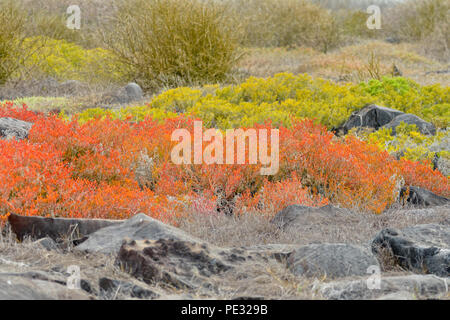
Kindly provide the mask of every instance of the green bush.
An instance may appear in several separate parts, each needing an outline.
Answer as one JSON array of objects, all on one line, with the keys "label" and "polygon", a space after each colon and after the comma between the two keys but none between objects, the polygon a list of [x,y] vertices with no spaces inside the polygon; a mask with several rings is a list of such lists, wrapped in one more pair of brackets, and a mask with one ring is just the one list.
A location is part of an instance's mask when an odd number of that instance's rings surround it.
[{"label": "green bush", "polygon": [[44,37],[34,37],[32,38],[27,38],[23,41],[30,49],[31,54],[24,65],[26,69],[34,68],[35,74],[49,76],[58,80],[71,79],[77,80],[88,83],[100,83],[121,82],[124,77],[124,73],[123,68],[119,62],[115,60],[115,56],[109,51],[102,48],[86,49],[73,43],[63,40],[57,40]]},{"label": "green bush", "polygon": [[151,89],[163,86],[177,86],[183,84],[191,84],[223,81],[237,59],[237,49],[238,43],[236,35],[225,15],[225,7],[214,1],[192,0],[132,0],[121,2],[114,19],[114,28],[106,38],[107,45],[129,68],[130,77],[134,79],[146,89]]}]

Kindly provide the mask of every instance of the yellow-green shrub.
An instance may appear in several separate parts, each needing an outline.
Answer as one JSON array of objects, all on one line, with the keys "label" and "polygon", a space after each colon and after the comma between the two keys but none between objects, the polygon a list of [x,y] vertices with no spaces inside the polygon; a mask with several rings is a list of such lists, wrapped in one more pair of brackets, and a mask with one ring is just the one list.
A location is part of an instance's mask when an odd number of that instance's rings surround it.
[{"label": "yellow-green shrub", "polygon": [[130,77],[134,78],[144,89],[157,88],[164,86],[178,86],[183,84],[219,82],[223,80],[234,65],[237,58],[237,47],[238,43],[235,32],[224,14],[225,10],[222,4],[216,1],[202,0],[133,0],[121,2],[114,20],[114,27],[107,38],[107,44],[111,49],[129,68]]},{"label": "yellow-green shrub", "polygon": [[450,151],[445,149],[445,140],[449,142],[450,134],[447,130],[438,131],[435,136],[425,135],[421,134],[415,125],[410,125],[403,123],[396,128],[396,136],[392,135],[392,129],[382,128],[374,132],[360,132],[357,134],[364,139],[379,146],[382,149],[398,157],[414,161],[425,160],[429,160],[431,161],[437,156],[450,160]]},{"label": "yellow-green shrub", "polygon": [[167,119],[174,118],[178,115],[176,113],[170,112],[160,109],[154,108],[150,108],[147,106],[139,106],[137,107],[129,107],[121,109],[115,110],[99,108],[91,108],[83,110],[82,112],[76,115],[79,122],[84,123],[90,120],[95,119],[103,119],[109,117],[112,119],[117,119],[133,121],[142,121],[148,118],[155,120],[161,121]]},{"label": "yellow-green shrub", "polygon": [[121,65],[108,50],[102,48],[86,49],[78,45],[62,40],[58,40],[41,37],[27,38],[24,42],[30,44],[33,53],[30,58],[26,63],[26,67],[38,66],[38,72],[59,79],[72,79],[87,82],[96,82],[119,81],[123,76]]},{"label": "yellow-green shrub", "polygon": [[448,125],[450,119],[449,108],[444,107],[450,103],[449,88],[437,85],[423,87],[411,81],[400,78],[385,78],[381,81],[365,83],[359,85],[347,84],[339,84],[320,79],[313,79],[306,74],[295,76],[291,74],[283,73],[266,79],[258,78],[250,78],[245,82],[239,85],[222,87],[212,86],[196,89],[183,87],[168,90],[153,98],[147,107],[130,108],[120,111],[124,114],[134,115],[137,120],[141,119],[150,111],[160,110],[169,114],[181,113],[203,119],[206,126],[221,128],[240,127],[251,126],[256,123],[263,123],[270,119],[274,125],[282,124],[289,127],[293,118],[311,118],[331,129],[340,125],[350,116],[353,111],[358,110],[371,102],[421,116],[441,127]]}]

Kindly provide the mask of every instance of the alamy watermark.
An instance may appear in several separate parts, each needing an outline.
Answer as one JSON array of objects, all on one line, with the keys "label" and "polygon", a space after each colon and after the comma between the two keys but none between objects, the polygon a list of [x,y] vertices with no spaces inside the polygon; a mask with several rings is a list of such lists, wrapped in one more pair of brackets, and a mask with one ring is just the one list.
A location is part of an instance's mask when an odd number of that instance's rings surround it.
[{"label": "alamy watermark", "polygon": [[[230,129],[226,130],[225,140],[221,131],[213,128],[203,131],[203,126],[202,121],[194,121],[193,144],[191,133],[186,129],[176,129],[172,134],[171,141],[180,141],[172,150],[171,155],[171,159],[174,164],[192,164],[192,157],[194,164],[245,164],[247,160],[249,164],[257,164],[259,157],[259,161],[263,167],[259,170],[261,175],[273,175],[277,173],[279,169],[279,129],[270,129],[270,154],[269,156],[268,135],[268,129]],[[248,159],[246,157],[246,142],[248,139]],[[203,149],[203,142],[208,142],[208,145]],[[225,148],[225,160],[224,157],[224,146]],[[236,142],[237,148],[234,147]]]},{"label": "alamy watermark", "polygon": [[81,27],[81,10],[79,6],[77,5],[72,5],[68,7],[66,12],[69,16],[66,23],[67,28],[74,30],[79,30]]},{"label": "alamy watermark", "polygon": [[80,267],[77,265],[69,265],[67,269],[67,274],[68,272],[70,276],[67,279],[67,280],[66,284],[68,289],[80,289],[81,287],[81,274]]},{"label": "alamy watermark", "polygon": [[366,281],[367,288],[370,290],[377,290],[381,289],[381,270],[379,266],[375,265],[372,265],[368,267],[367,272],[370,275]]},{"label": "alamy watermark", "polygon": [[367,13],[370,14],[366,22],[367,27],[371,30],[377,29],[381,29],[381,10],[379,6],[375,5],[370,5],[367,9]]}]

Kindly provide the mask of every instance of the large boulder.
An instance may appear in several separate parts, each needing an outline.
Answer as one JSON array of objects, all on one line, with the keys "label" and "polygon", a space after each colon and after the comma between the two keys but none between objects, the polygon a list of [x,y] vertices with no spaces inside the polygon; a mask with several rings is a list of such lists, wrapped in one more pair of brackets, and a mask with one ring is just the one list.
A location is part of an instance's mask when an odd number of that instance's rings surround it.
[{"label": "large boulder", "polygon": [[143,92],[140,86],[137,84],[133,82],[132,83],[128,83],[125,87],[125,90],[130,101],[137,101],[142,99],[143,97]]},{"label": "large boulder", "polygon": [[[298,205],[291,205],[277,213],[271,222],[277,226],[292,237],[297,238],[296,244],[301,245],[315,243],[331,242],[336,243],[347,243],[348,239],[348,233],[353,231],[351,226],[358,228],[367,225],[367,221],[366,214],[357,213],[347,209],[340,208],[330,205],[317,208]],[[367,237],[363,234],[358,234],[354,239],[359,238],[358,243],[367,242]]]},{"label": "large boulder", "polygon": [[7,218],[12,230],[16,235],[19,240],[23,240],[26,236],[35,239],[39,239],[48,237],[56,241],[70,237],[74,239],[81,239],[93,232],[105,227],[122,223],[123,221],[118,220],[96,219],[79,219],[57,218],[49,218],[33,216],[23,216],[12,214]]},{"label": "large boulder", "polygon": [[237,265],[248,260],[254,261],[254,257],[244,250],[235,248],[233,249],[224,249],[209,245],[205,243],[161,238],[158,240],[143,240],[137,241],[128,239],[124,241],[117,256],[116,262],[122,269],[127,271],[136,278],[150,284],[156,282],[163,286],[167,286],[178,289],[196,289],[205,288],[209,291],[213,291],[217,290],[214,281],[221,277],[226,271],[234,270]]},{"label": "large boulder", "polygon": [[357,127],[363,127],[372,128],[376,130],[385,125],[389,123],[396,117],[403,114],[403,112],[397,110],[376,105],[369,105],[358,111],[353,113],[345,123],[341,126],[340,130],[342,130],[344,134],[347,134],[350,129]]},{"label": "large boulder", "polygon": [[349,244],[325,244],[314,244],[303,246],[298,248],[290,254],[287,263],[288,268],[296,275],[300,276],[315,277],[321,277],[334,278],[367,274],[369,267],[374,266],[379,268],[378,260],[366,248]]},{"label": "large boulder", "polygon": [[111,253],[117,253],[122,245],[122,241],[126,238],[134,240],[147,240],[170,239],[189,241],[200,241],[181,230],[161,222],[146,215],[141,213],[136,215],[129,219],[119,224],[106,227],[99,230],[89,235],[87,239],[79,245],[75,247],[79,250],[92,252]]},{"label": "large boulder", "polygon": [[449,199],[435,194],[428,190],[419,187],[413,186],[405,187],[401,188],[400,197],[405,199],[406,203],[416,206],[426,207],[433,206],[444,206],[449,204]]},{"label": "large boulder", "polygon": [[368,277],[354,280],[343,280],[321,284],[316,289],[324,298],[332,300],[364,300],[373,299],[386,300],[391,299],[400,300],[440,298],[448,295],[448,287],[450,284],[450,278],[439,278],[435,276],[427,275],[385,276],[381,275],[378,288],[376,283]]},{"label": "large boulder", "polygon": [[313,220],[330,220],[343,218],[346,219],[352,217],[353,213],[348,210],[335,207],[336,206],[328,205],[321,207],[312,207],[300,205],[291,205],[277,213],[271,222],[283,229],[291,228],[293,227],[300,228],[306,225],[314,224]]},{"label": "large boulder", "polygon": [[121,104],[129,103],[134,101],[138,101],[143,99],[143,92],[141,88],[138,84],[134,83],[128,83],[125,87],[121,87],[115,92],[111,94],[104,97],[106,103]]},{"label": "large boulder", "polygon": [[428,225],[417,225],[398,230],[387,228],[377,234],[372,243],[372,250],[374,254],[381,255],[384,248],[391,252],[396,263],[405,269],[410,270],[416,273],[433,274],[445,277],[450,277],[450,225],[426,224]]},{"label": "large boulder", "polygon": [[22,140],[27,138],[30,130],[32,126],[32,123],[12,118],[6,117],[2,117],[4,118],[0,118],[0,137],[7,139],[15,138],[17,140]]},{"label": "large boulder", "polygon": [[396,128],[403,122],[410,125],[416,125],[419,132],[425,135],[436,135],[436,127],[431,123],[427,122],[415,115],[411,114],[402,114],[397,116],[391,121],[387,124],[382,127],[393,129],[392,132],[395,136],[396,132]]}]

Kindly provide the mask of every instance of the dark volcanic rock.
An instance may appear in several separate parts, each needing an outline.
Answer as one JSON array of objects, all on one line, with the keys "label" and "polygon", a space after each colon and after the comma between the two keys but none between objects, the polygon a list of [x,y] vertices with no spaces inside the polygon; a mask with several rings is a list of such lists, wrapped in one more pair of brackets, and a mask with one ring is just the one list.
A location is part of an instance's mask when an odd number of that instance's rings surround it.
[{"label": "dark volcanic rock", "polygon": [[70,235],[74,238],[80,239],[87,235],[105,227],[122,223],[123,221],[116,220],[96,219],[78,219],[56,218],[50,218],[26,216],[12,214],[8,217],[8,221],[11,226],[12,231],[16,234],[19,240],[23,240],[24,237],[28,236],[32,238],[37,239],[48,237],[56,241],[58,241]]},{"label": "dark volcanic rock", "polygon": [[415,115],[411,114],[403,114],[396,116],[392,121],[383,126],[386,128],[391,128],[394,135],[396,134],[396,128],[403,122],[407,124],[412,125],[412,124],[416,125],[419,132],[426,135],[435,135],[436,133],[436,127],[431,123],[427,122]]},{"label": "dark volcanic rock", "polygon": [[[406,202],[413,205],[418,206],[426,207],[431,206],[444,206],[449,204],[449,199],[435,194],[428,190],[419,187],[413,186],[408,187],[404,187],[401,189],[400,196],[402,198],[406,198]],[[405,196],[408,190],[409,187],[409,195]]]},{"label": "dark volcanic rock", "polygon": [[376,130],[385,125],[389,123],[396,117],[405,113],[397,110],[379,106],[375,105],[368,105],[359,111],[352,114],[349,118],[342,126],[339,130],[342,130],[346,135],[351,128],[359,127],[363,127],[372,128]]},{"label": "dark volcanic rock", "polygon": [[48,237],[46,237],[33,242],[36,244],[50,251],[51,250],[58,250],[59,248],[55,241],[52,239]]},{"label": "dark volcanic rock", "polygon": [[338,208],[331,205],[327,205],[319,208],[311,207],[300,205],[291,205],[277,213],[271,222],[275,224],[279,227],[284,229],[290,227],[301,227],[306,225],[310,225],[312,220],[317,219],[327,220],[343,218],[346,219],[351,218],[352,214],[349,210]]},{"label": "dark volcanic rock", "polygon": [[362,247],[348,244],[313,244],[300,247],[290,254],[287,263],[288,268],[295,274],[299,276],[318,277],[336,278],[341,277],[367,274],[369,266],[374,266],[379,267],[378,261],[368,250]]},{"label": "dark volcanic rock", "polygon": [[427,225],[418,225],[398,230],[388,228],[381,231],[374,239],[372,243],[372,251],[376,254],[380,254],[382,248],[386,248],[391,251],[398,264],[402,267],[417,273],[427,273],[445,277],[450,276],[450,226],[446,225],[429,224]]},{"label": "dark volcanic rock", "polygon": [[156,282],[180,289],[213,288],[214,286],[210,281],[214,276],[219,276],[225,272],[233,269],[235,265],[248,259],[248,254],[242,250],[230,249],[221,249],[202,243],[168,239],[160,239],[158,240],[125,240],[117,256],[116,263],[135,277],[149,284]]},{"label": "dark volcanic rock", "polygon": [[17,140],[22,140],[27,138],[29,131],[32,127],[32,123],[7,117],[3,117],[5,118],[0,118],[0,137],[8,139],[14,138]]},{"label": "dark volcanic rock", "polygon": [[89,235],[88,239],[76,247],[79,250],[94,252],[111,253],[117,253],[121,247],[123,239],[128,238],[135,240],[142,240],[146,239],[150,240],[165,239],[171,239],[191,241],[200,241],[181,230],[163,223],[144,214],[138,214],[119,224],[106,227],[99,230]]}]

